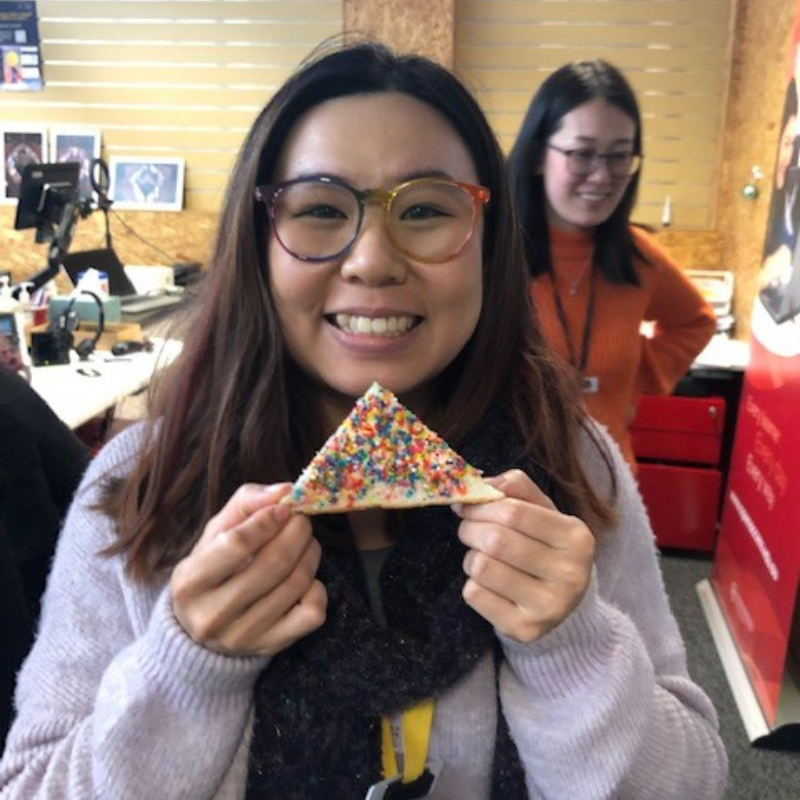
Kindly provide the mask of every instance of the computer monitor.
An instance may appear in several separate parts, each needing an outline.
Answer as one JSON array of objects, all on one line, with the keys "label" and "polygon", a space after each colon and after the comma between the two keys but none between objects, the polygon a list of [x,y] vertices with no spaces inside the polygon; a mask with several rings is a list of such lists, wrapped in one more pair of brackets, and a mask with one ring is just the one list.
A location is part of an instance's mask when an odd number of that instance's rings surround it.
[{"label": "computer monitor", "polygon": [[80,164],[76,162],[63,162],[59,163],[28,164],[22,169],[20,191],[15,222],[15,229],[36,228],[36,243],[52,242],[57,228],[61,223],[67,204],[79,202],[79,182]]}]

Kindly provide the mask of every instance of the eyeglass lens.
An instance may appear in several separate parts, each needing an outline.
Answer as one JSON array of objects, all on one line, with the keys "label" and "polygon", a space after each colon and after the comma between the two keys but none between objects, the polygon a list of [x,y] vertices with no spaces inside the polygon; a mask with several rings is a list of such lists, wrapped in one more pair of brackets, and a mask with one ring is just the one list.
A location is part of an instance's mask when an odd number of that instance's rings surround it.
[{"label": "eyeglass lens", "polygon": [[[421,179],[408,182],[382,198],[386,213],[387,227],[390,239],[399,250],[414,258],[432,263],[448,261],[458,254],[472,234],[475,217],[475,201],[467,190],[449,180]],[[363,201],[354,190],[344,185],[312,179],[285,184],[272,197],[271,210],[275,234],[284,248],[299,259],[324,260],[340,255],[356,240],[364,213]]]},{"label": "eyeglass lens", "polygon": [[587,176],[598,170],[605,161],[610,174],[616,177],[627,177],[635,173],[639,166],[640,162],[639,156],[628,153],[619,153],[601,154],[593,151],[583,150],[562,151],[567,158],[568,165],[573,174],[580,176]]}]

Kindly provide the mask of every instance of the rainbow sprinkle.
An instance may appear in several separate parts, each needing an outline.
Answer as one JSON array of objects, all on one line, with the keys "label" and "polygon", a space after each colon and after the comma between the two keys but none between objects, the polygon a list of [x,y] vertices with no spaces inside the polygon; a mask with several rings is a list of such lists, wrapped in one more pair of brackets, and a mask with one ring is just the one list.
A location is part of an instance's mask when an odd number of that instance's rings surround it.
[{"label": "rainbow sprinkle", "polygon": [[387,508],[451,503],[469,500],[468,495],[477,488],[486,496],[477,499],[493,499],[502,495],[482,480],[480,471],[471,466],[440,437],[428,428],[389,391],[374,382],[299,477],[288,500],[298,510],[309,514],[379,506]]}]

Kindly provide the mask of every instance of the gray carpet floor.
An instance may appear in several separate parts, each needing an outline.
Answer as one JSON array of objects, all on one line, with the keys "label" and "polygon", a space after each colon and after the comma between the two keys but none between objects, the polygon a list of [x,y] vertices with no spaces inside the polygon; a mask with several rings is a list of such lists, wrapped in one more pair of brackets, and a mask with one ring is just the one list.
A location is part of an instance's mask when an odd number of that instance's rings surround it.
[{"label": "gray carpet floor", "polygon": [[685,638],[689,670],[694,680],[704,688],[715,704],[719,717],[722,736],[727,748],[730,761],[730,775],[725,800],[800,800],[800,753],[768,750],[753,747],[750,743],[721,664],[695,588],[698,582],[709,576],[712,564],[711,558],[666,552],[662,557],[662,565],[666,586],[674,612]]}]

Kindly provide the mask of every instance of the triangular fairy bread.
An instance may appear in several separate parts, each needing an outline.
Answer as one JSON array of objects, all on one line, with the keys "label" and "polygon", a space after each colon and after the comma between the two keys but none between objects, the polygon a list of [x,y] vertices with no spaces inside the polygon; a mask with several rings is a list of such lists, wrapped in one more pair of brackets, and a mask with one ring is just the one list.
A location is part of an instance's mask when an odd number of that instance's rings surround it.
[{"label": "triangular fairy bread", "polygon": [[332,513],[377,507],[388,508],[403,508],[456,503],[480,503],[504,497],[502,493],[484,481],[479,470],[471,466],[440,437],[426,426],[389,391],[374,382],[300,475],[286,501],[297,511],[307,514]]}]

